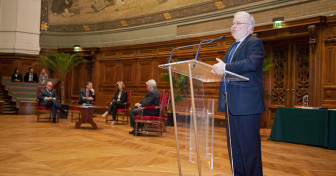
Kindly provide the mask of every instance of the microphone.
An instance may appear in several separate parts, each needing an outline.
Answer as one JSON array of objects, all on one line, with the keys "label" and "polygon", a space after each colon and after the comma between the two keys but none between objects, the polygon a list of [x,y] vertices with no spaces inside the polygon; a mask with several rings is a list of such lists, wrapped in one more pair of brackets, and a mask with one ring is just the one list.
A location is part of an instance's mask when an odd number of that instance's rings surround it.
[{"label": "microphone", "polygon": [[[178,47],[173,49],[170,56],[168,64],[171,62],[172,57],[173,53],[176,49],[180,49],[189,47],[198,46],[197,52],[196,53],[195,60],[197,60],[200,48],[200,46],[204,44],[208,44],[215,41],[219,40],[225,37],[225,35],[224,33],[221,37],[217,37],[213,39],[208,40],[204,40],[202,41],[198,44],[189,45],[185,46]],[[195,68],[196,63],[195,61],[194,66]]]},{"label": "microphone", "polygon": [[201,44],[208,44],[215,41],[219,40],[225,37],[225,35],[224,33],[221,37],[217,37],[213,39],[208,40],[204,40],[199,43]]}]

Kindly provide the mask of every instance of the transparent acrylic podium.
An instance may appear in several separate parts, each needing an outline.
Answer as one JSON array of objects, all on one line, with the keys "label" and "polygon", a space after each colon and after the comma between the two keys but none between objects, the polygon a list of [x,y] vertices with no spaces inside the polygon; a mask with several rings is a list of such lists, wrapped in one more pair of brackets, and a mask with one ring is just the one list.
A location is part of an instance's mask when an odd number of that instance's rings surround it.
[{"label": "transparent acrylic podium", "polygon": [[[226,133],[224,129],[214,129],[214,99],[207,98],[207,90],[204,90],[204,85],[223,81],[248,81],[248,78],[239,75],[228,71],[227,70],[223,76],[213,72],[211,65],[195,60],[186,60],[167,64],[159,65],[159,67],[167,70],[169,74],[172,103],[172,108],[174,121],[178,166],[179,175],[227,175],[231,173],[230,162],[224,159],[227,154],[227,150],[225,150],[226,140],[214,136],[222,136]],[[175,99],[183,100],[175,104]]]}]

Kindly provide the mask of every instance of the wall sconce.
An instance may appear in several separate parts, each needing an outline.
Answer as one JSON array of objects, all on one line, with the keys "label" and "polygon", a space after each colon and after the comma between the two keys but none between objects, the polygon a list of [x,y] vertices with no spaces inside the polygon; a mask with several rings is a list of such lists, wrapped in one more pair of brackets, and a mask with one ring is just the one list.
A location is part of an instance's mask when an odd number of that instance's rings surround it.
[{"label": "wall sconce", "polygon": [[278,18],[273,18],[273,28],[280,28],[284,27],[284,17],[276,17]]},{"label": "wall sconce", "polygon": [[80,45],[74,45],[74,52],[79,52],[80,50]]}]

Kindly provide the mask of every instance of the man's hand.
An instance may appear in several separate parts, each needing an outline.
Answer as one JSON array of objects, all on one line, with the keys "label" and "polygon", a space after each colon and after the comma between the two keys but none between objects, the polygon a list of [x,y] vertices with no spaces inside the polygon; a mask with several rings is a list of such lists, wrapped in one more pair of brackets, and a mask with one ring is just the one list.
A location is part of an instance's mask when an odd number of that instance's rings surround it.
[{"label": "man's hand", "polygon": [[95,94],[93,87],[90,91],[93,93],[91,94]]},{"label": "man's hand", "polygon": [[49,100],[53,99],[53,97],[48,97],[45,99]]},{"label": "man's hand", "polygon": [[140,103],[136,103],[135,106],[137,106],[139,109],[141,106],[141,104]]},{"label": "man's hand", "polygon": [[92,97],[88,97],[90,98],[86,98],[92,101],[95,99]]},{"label": "man's hand", "polygon": [[226,64],[220,59],[216,58],[216,59],[218,62],[218,63],[213,65],[213,70],[218,74],[223,75],[225,70],[226,69],[224,69]]}]

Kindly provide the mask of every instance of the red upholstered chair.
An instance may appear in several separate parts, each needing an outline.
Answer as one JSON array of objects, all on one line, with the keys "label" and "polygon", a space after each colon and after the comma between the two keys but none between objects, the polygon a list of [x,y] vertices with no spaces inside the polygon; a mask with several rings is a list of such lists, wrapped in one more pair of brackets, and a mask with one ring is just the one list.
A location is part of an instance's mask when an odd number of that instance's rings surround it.
[{"label": "red upholstered chair", "polygon": [[[81,114],[81,113],[79,108],[75,108],[71,107],[69,111],[71,114],[71,122],[73,122],[73,120],[78,120],[79,122]],[[72,104],[77,104],[78,100],[74,100],[73,99]],[[77,114],[77,118],[74,118],[74,114]]]},{"label": "red upholstered chair", "polygon": [[[40,90],[44,88],[45,87],[37,87],[37,94],[36,102],[37,100],[36,110],[37,120],[39,123],[40,119],[48,119],[48,121],[51,121],[52,119],[51,114],[52,116],[52,112],[50,107],[41,106],[39,105],[39,101],[38,97]],[[47,115],[47,118],[41,118],[42,113]],[[59,116],[56,116],[56,121],[59,121]]]},{"label": "red upholstered chair", "polygon": [[[141,133],[144,134],[149,134],[153,132],[155,132],[162,136],[162,133],[164,129],[165,123],[165,119],[167,116],[167,112],[169,103],[170,93],[168,92],[163,91],[161,93],[159,106],[149,106],[143,107],[140,114],[135,117],[135,129],[137,129],[140,122],[141,124]],[[159,115],[157,116],[143,116],[143,110],[146,109],[159,109],[160,111]],[[136,130],[134,135],[137,135],[137,130]]]},{"label": "red upholstered chair", "polygon": [[[119,108],[117,109],[116,118],[117,124],[120,121],[123,123],[124,123],[128,124],[129,118],[129,110],[130,112],[129,108],[130,104],[131,92],[127,92],[127,101],[123,104],[125,104],[125,108]],[[108,115],[106,119],[106,123],[107,125],[108,121],[113,121],[113,117],[110,119],[108,119]],[[122,116],[122,120],[120,120],[119,121],[119,116]],[[110,102],[107,102],[108,106],[110,105]]]}]

